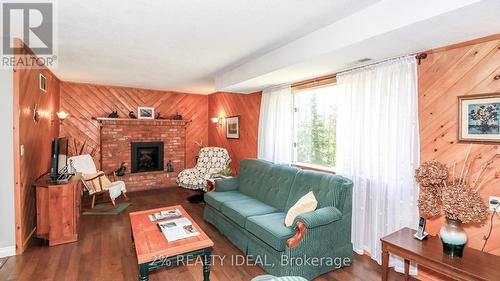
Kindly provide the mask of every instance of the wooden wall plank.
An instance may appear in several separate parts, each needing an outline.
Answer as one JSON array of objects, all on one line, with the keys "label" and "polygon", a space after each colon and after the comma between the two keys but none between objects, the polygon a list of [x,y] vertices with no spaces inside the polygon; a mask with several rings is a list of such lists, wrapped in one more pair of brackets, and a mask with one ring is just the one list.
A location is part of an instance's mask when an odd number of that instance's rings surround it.
[{"label": "wooden wall plank", "polygon": [[[428,53],[428,58],[422,61],[418,68],[419,82],[419,114],[421,146],[421,162],[436,159],[447,164],[457,163],[457,167],[461,167],[469,144],[457,143],[458,125],[458,103],[457,96],[494,92],[500,92],[500,80],[493,80],[494,76],[500,74],[500,40],[496,37],[489,41],[481,41],[475,44],[468,44],[452,48],[442,48]],[[496,145],[484,144],[474,144],[472,151],[472,155],[482,155],[481,159],[474,162],[471,171],[478,171],[481,164],[496,153],[500,153],[500,148]],[[484,243],[483,236],[487,234],[489,223],[482,225],[470,225],[466,227],[469,237],[468,246],[480,249]],[[492,236],[485,250],[496,255],[500,255],[500,236],[494,234],[500,233],[500,219],[496,218]],[[500,194],[500,180],[491,180],[480,189],[484,200],[487,202],[488,196]],[[431,234],[437,234],[445,219],[440,217],[428,220],[427,229]],[[500,161],[497,160],[488,172],[488,178],[495,172],[500,170]]]},{"label": "wooden wall plank", "polygon": [[[231,167],[234,172],[238,172],[240,160],[244,158],[257,158],[257,149],[258,129],[261,97],[261,93],[245,94],[240,94],[219,92],[209,95],[208,134],[209,139],[208,142],[209,146],[225,147],[228,151],[232,160]],[[222,117],[235,116],[240,115],[240,139],[227,139],[225,123],[222,126],[212,123],[210,119],[214,117]]]},{"label": "wooden wall plank", "polygon": [[[15,96],[14,113],[15,125],[14,129],[15,139],[15,179],[16,231],[16,250],[19,255],[24,251],[36,227],[36,199],[35,190],[32,185],[37,178],[50,169],[51,140],[59,135],[59,125],[55,113],[59,108],[59,79],[46,68],[20,68],[14,67]],[[34,56],[32,50],[25,46],[17,51],[16,56]],[[39,89],[39,79],[41,73],[47,78],[47,91],[45,92]],[[33,108],[37,104],[40,118],[38,123],[33,122]],[[24,146],[24,155],[21,155],[20,146]]]}]

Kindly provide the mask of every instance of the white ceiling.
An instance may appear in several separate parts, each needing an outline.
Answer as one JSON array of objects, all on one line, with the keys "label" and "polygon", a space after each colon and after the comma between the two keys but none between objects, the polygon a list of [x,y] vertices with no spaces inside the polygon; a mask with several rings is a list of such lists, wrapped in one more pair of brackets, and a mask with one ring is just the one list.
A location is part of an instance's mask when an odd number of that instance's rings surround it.
[{"label": "white ceiling", "polygon": [[409,0],[383,0],[340,20],[304,36],[251,61],[216,76],[216,88],[219,90],[248,93],[275,85],[293,82],[338,72],[356,66],[353,62],[365,58],[371,58],[370,63],[393,57],[414,53],[482,37],[500,33],[500,0],[481,1],[477,0],[418,0],[418,4]]},{"label": "white ceiling", "polygon": [[58,2],[58,67],[53,70],[60,79],[72,81],[207,94],[219,90],[249,93],[273,85],[292,82],[335,72],[346,68],[348,63],[367,57],[377,60],[460,42],[500,32],[500,0],[314,0],[168,0],[158,1],[144,0],[96,1],[63,0]]},{"label": "white ceiling", "polygon": [[111,85],[116,85],[209,94],[215,91],[214,84],[215,75],[251,60],[273,49],[353,13],[378,0],[314,0],[175,0],[165,1],[137,0],[104,1],[93,0],[66,0],[57,2],[58,46],[58,66],[52,70],[60,79],[64,80]]}]

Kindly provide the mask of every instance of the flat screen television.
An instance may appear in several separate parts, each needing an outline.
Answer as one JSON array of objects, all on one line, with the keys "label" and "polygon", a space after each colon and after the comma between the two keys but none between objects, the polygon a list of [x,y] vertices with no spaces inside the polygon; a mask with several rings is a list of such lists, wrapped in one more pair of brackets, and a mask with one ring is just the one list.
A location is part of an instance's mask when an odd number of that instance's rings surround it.
[{"label": "flat screen television", "polygon": [[68,155],[68,138],[55,138],[52,142],[51,158],[51,162],[50,177],[52,181],[57,181],[60,175],[67,173]]}]

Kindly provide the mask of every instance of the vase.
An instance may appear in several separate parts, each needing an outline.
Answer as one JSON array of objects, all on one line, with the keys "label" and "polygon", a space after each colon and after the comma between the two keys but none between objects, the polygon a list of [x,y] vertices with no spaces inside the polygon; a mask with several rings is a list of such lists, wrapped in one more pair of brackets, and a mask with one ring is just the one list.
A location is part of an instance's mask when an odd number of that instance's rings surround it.
[{"label": "vase", "polygon": [[447,255],[454,257],[462,257],[464,247],[467,242],[467,235],[462,227],[462,223],[458,220],[446,218],[446,223],[441,227],[440,232],[440,236],[443,246],[443,252]]}]

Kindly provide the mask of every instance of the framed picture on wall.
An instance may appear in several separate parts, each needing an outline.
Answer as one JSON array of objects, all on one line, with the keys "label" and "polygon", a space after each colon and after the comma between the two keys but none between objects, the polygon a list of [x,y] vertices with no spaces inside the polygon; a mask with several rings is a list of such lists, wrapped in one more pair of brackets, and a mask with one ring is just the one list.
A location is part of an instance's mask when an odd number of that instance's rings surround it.
[{"label": "framed picture on wall", "polygon": [[239,121],[239,116],[233,116],[229,117],[226,117],[226,138],[229,139],[239,139],[240,134]]},{"label": "framed picture on wall", "polygon": [[461,142],[488,143],[500,143],[500,93],[491,93],[489,94],[471,95],[458,97],[459,114],[458,141]]},{"label": "framed picture on wall", "polygon": [[154,119],[154,108],[152,107],[138,107],[138,119]]},{"label": "framed picture on wall", "polygon": [[39,86],[40,90],[45,93],[47,90],[47,81],[45,76],[41,73],[39,75]]}]

